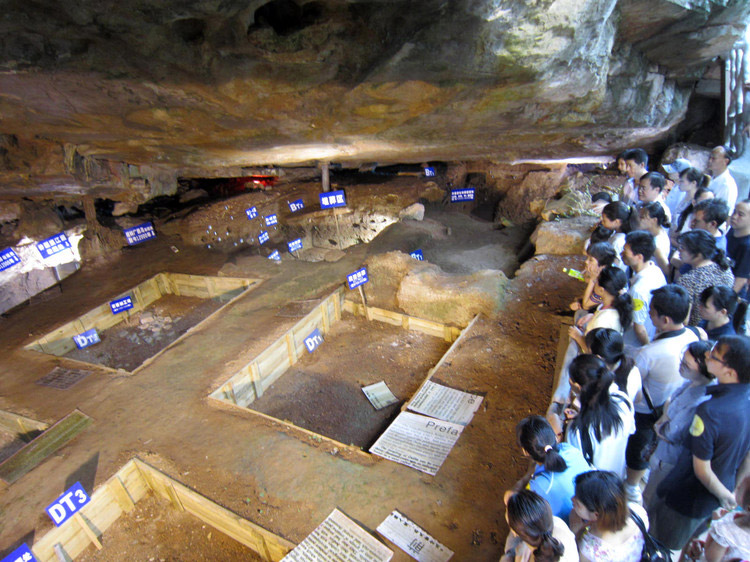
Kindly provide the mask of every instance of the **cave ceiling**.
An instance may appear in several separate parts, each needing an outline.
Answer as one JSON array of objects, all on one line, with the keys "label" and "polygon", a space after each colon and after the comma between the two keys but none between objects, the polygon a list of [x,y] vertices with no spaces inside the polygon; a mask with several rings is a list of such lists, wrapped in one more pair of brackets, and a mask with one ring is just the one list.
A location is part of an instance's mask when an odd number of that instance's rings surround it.
[{"label": "cave ceiling", "polygon": [[98,0],[5,0],[0,27],[0,196],[94,192],[114,196],[136,192],[146,197],[173,189],[179,176],[214,177],[243,175],[257,167],[314,165],[326,161],[349,164],[488,159],[498,161],[603,154],[663,137],[681,121],[696,81],[715,57],[726,55],[745,29],[750,10],[748,0],[470,0],[378,1]]}]

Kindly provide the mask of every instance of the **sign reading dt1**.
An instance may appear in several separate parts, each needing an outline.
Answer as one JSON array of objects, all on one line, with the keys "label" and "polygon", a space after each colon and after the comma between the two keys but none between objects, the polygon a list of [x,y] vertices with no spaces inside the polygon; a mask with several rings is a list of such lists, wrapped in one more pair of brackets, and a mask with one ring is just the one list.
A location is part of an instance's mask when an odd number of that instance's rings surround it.
[{"label": "sign reading dt1", "polygon": [[140,225],[124,230],[126,240],[129,245],[134,245],[157,237],[153,226],[151,222],[147,222]]},{"label": "sign reading dt1", "polygon": [[110,307],[113,314],[117,314],[126,310],[131,309],[134,307],[131,296],[127,296],[110,302]]},{"label": "sign reading dt1", "polygon": [[330,208],[346,206],[346,201],[345,194],[343,190],[337,190],[339,191],[334,191],[320,194],[320,203],[321,209],[325,209]]},{"label": "sign reading dt1", "polygon": [[433,167],[425,167],[424,170],[425,177],[435,177],[436,173],[435,168]]},{"label": "sign reading dt1", "polygon": [[71,517],[90,501],[89,497],[86,493],[81,484],[78,482],[70,488],[46,508],[46,512],[58,527]]},{"label": "sign reading dt1", "polygon": [[278,224],[277,214],[273,214],[264,217],[265,219],[266,226],[272,226]]},{"label": "sign reading dt1", "polygon": [[101,341],[96,329],[93,328],[89,330],[77,335],[73,336],[74,341],[77,347],[81,349],[100,342]]},{"label": "sign reading dt1", "polygon": [[246,213],[248,220],[252,220],[258,216],[257,208],[254,205],[253,207],[246,209]]},{"label": "sign reading dt1", "polygon": [[419,261],[423,261],[424,259],[423,253],[421,249],[418,249],[413,252],[410,253],[410,257],[414,259]]},{"label": "sign reading dt1", "polygon": [[298,199],[298,200],[291,202],[288,203],[291,212],[293,213],[300,210],[304,208],[304,203],[302,199]]},{"label": "sign reading dt1", "polygon": [[12,248],[8,248],[0,252],[0,271],[7,269],[18,263],[21,261],[19,257]]},{"label": "sign reading dt1", "polygon": [[71,245],[64,232],[37,243],[36,246],[43,259],[45,259],[66,249],[71,248]]},{"label": "sign reading dt1", "polygon": [[354,289],[361,285],[366,284],[369,280],[366,267],[364,267],[356,271],[347,275],[347,281],[349,289]]},{"label": "sign reading dt1", "polygon": [[475,198],[475,188],[468,188],[466,189],[451,190],[450,194],[450,198],[451,202],[473,201]]},{"label": "sign reading dt1", "polygon": [[279,252],[278,250],[274,250],[268,257],[268,259],[271,259],[277,261],[281,261],[281,257]]},{"label": "sign reading dt1", "polygon": [[259,244],[263,244],[267,242],[268,241],[270,237],[268,232],[266,231],[262,231],[259,233],[258,240]]},{"label": "sign reading dt1", "polygon": [[19,547],[4,558],[0,562],[36,562],[37,560],[33,555],[26,542]]},{"label": "sign reading dt1", "polygon": [[294,252],[295,251],[301,250],[303,246],[302,240],[303,239],[299,238],[288,243],[288,248],[290,253]]},{"label": "sign reading dt1", "polygon": [[304,343],[309,353],[311,353],[324,341],[322,335],[317,327],[311,334],[304,339]]}]

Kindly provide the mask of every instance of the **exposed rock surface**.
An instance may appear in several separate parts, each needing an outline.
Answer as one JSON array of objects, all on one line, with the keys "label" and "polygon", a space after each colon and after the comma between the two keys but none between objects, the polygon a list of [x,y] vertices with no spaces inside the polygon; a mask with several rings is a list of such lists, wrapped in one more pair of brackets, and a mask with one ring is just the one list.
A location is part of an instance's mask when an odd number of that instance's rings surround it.
[{"label": "exposed rock surface", "polygon": [[580,216],[572,218],[566,218],[554,221],[540,223],[531,237],[531,242],[535,244],[535,254],[554,255],[582,254],[584,250],[584,243],[588,238],[593,227],[599,219],[591,216]]},{"label": "exposed rock surface", "polygon": [[42,0],[38,2],[13,1],[4,6],[0,47],[0,112],[3,116],[0,147],[0,179],[6,194],[95,192],[119,200],[130,197],[139,201],[174,191],[176,176],[241,176],[248,166],[280,164],[449,161],[491,158],[500,161],[611,152],[660,137],[676,125],[685,112],[690,91],[707,62],[728,51],[744,29],[750,6],[746,0],[479,0],[406,2],[273,0],[141,3],[134,0],[83,2]]}]

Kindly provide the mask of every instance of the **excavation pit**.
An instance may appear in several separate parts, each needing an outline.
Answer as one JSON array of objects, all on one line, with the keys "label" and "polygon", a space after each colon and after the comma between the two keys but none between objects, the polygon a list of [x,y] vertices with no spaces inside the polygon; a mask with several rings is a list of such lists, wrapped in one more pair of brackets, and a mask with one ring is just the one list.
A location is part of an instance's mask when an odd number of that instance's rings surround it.
[{"label": "excavation pit", "polygon": [[[211,394],[213,398],[310,434],[314,439],[323,437],[344,445],[349,445],[366,450],[386,428],[449,350],[452,342],[461,334],[459,329],[385,310],[360,305],[343,299],[343,290],[339,290],[321,302],[314,310]],[[398,401],[376,411],[361,388],[384,381]],[[317,329],[325,339],[311,353],[305,345],[305,341]]]},{"label": "excavation pit", "polygon": [[[134,372],[147,364],[233,300],[262,281],[255,279],[202,276],[170,273],[161,273],[25,346],[26,349],[62,357],[79,362],[96,365],[112,370]],[[81,348],[76,344],[76,338],[80,343],[83,334],[90,334],[94,329],[100,341]],[[130,298],[133,307],[117,313],[113,312],[111,303]]]}]

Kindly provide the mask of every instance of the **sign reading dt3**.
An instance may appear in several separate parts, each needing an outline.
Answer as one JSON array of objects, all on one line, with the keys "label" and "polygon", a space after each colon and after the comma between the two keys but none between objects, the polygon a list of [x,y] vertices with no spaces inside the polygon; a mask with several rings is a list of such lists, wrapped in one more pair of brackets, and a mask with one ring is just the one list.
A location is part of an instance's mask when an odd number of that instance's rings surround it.
[{"label": "sign reading dt3", "polygon": [[66,249],[70,249],[71,245],[64,232],[44,240],[36,244],[36,246],[43,259],[47,258]]},{"label": "sign reading dt3", "polygon": [[93,328],[89,330],[77,335],[73,336],[73,340],[78,348],[81,349],[100,342],[101,341],[96,329],[97,328]]},{"label": "sign reading dt3", "polygon": [[349,289],[354,289],[368,282],[369,280],[367,271],[366,266],[356,271],[347,275],[347,282]]},{"label": "sign reading dt3", "polygon": [[134,305],[133,304],[131,296],[127,296],[110,302],[110,307],[113,314],[117,314],[126,310],[132,309]]},{"label": "sign reading dt3", "polygon": [[311,334],[304,339],[304,343],[309,353],[311,353],[324,341],[322,335],[317,327]]},{"label": "sign reading dt3", "polygon": [[475,188],[467,188],[463,189],[451,190],[450,195],[450,201],[453,202],[474,201],[475,197]]},{"label": "sign reading dt3", "polygon": [[123,230],[127,243],[130,245],[134,245],[157,237],[153,226],[151,222],[147,222],[140,225],[127,229]]},{"label": "sign reading dt3", "polygon": [[325,209],[346,206],[346,199],[345,194],[343,190],[339,190],[320,194],[320,205],[321,209]]},{"label": "sign reading dt3", "polygon": [[71,487],[46,508],[46,511],[56,526],[60,526],[77,512],[90,501],[90,497],[86,493],[81,484],[78,482]]}]

